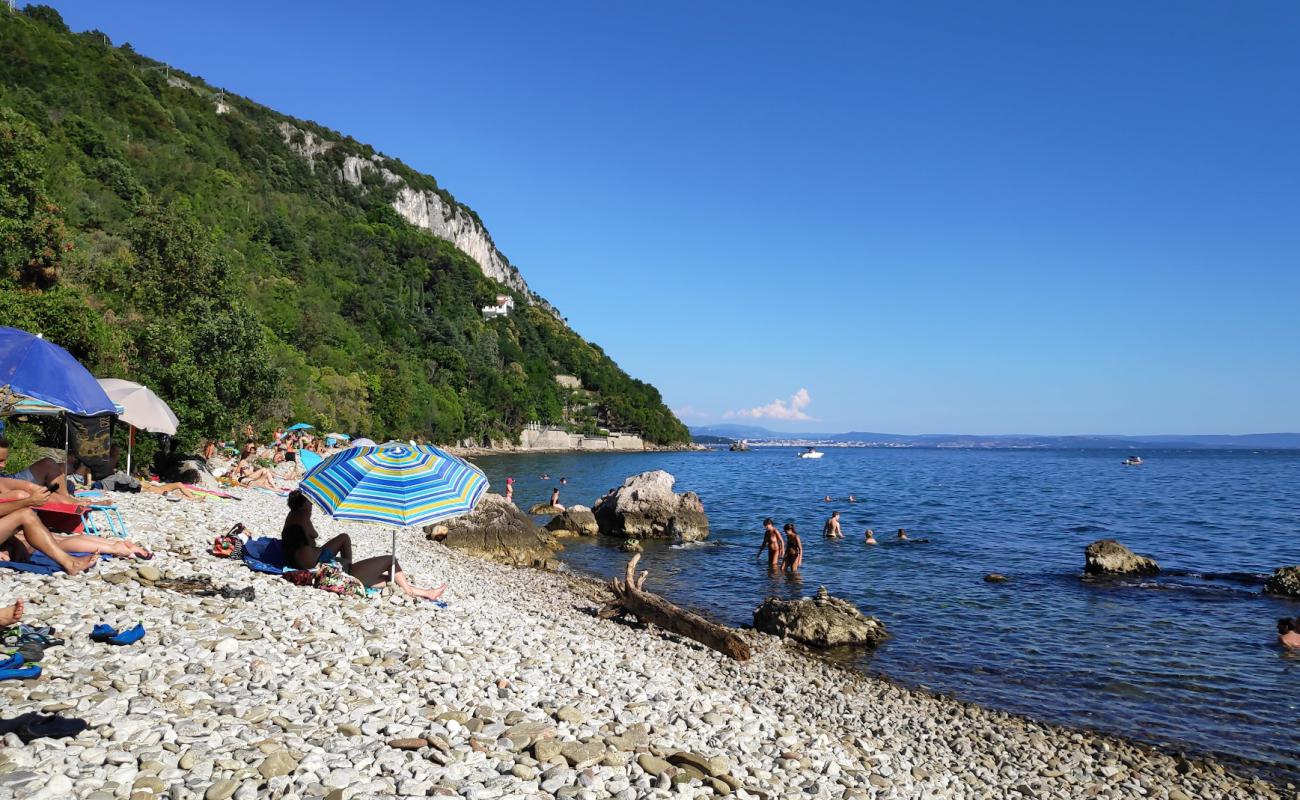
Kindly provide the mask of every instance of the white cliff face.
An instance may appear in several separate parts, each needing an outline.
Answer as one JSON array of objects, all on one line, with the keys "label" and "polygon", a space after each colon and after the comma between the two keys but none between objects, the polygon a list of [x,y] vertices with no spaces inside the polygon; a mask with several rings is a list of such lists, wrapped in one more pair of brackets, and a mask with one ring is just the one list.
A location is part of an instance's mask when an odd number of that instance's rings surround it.
[{"label": "white cliff face", "polygon": [[[338,177],[350,184],[361,186],[365,172],[377,172],[387,184],[401,186],[391,206],[408,222],[452,243],[476,262],[486,276],[522,293],[531,304],[538,305],[559,319],[559,313],[546,300],[532,292],[518,270],[501,255],[482,226],[462,208],[449,203],[433,191],[418,191],[406,185],[404,179],[384,167],[384,159],[377,155],[368,159],[349,154],[343,161]],[[279,130],[287,145],[296,153],[307,160],[314,171],[316,157],[330,150],[335,144],[285,122],[280,124]]]}]

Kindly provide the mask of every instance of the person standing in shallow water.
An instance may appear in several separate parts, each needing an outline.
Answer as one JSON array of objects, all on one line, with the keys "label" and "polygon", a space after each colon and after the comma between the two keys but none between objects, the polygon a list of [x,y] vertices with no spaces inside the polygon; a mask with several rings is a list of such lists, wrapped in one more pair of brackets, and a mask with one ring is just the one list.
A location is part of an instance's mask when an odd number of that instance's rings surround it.
[{"label": "person standing in shallow water", "polygon": [[823,531],[823,535],[827,538],[843,538],[840,520],[840,512],[835,511],[825,523]]},{"label": "person standing in shallow water", "polygon": [[1278,633],[1278,640],[1281,645],[1289,649],[1300,649],[1300,618],[1283,618],[1278,621],[1277,627]]},{"label": "person standing in shallow water", "polygon": [[802,564],[803,557],[801,540],[793,523],[787,523],[784,527],[786,542],[784,557],[784,569],[788,572],[797,572]]},{"label": "person standing in shallow water", "polygon": [[867,529],[865,533],[865,544],[872,545],[878,544],[873,529]]},{"label": "person standing in shallow water", "polygon": [[769,569],[775,571],[780,568],[784,551],[784,543],[780,532],[776,527],[774,521],[769,517],[764,520],[764,540],[755,557],[761,556],[765,550],[768,551]]}]

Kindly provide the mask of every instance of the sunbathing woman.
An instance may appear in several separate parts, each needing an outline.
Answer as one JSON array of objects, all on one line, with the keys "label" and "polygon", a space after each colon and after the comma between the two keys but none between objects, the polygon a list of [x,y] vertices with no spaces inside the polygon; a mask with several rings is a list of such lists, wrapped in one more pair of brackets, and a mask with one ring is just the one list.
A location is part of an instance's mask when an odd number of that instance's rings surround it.
[{"label": "sunbathing woman", "polygon": [[273,482],[274,473],[270,469],[256,467],[253,453],[246,452],[244,458],[240,460],[233,471],[232,478],[241,486],[252,488],[264,488],[277,492],[281,490]]},{"label": "sunbathing woman", "polygon": [[[152,554],[149,550],[129,539],[109,538],[83,534],[63,535],[51,532],[55,545],[68,554],[91,554],[108,555],[116,557],[148,560],[152,558]],[[25,563],[29,561],[34,549],[23,533],[17,533],[7,541],[0,552],[0,560],[11,560]]]},{"label": "sunbathing woman", "polygon": [[408,580],[399,562],[394,568],[391,556],[378,556],[353,563],[352,558],[352,545],[348,534],[340,534],[319,547],[316,543],[318,535],[311,521],[312,505],[306,496],[296,490],[290,493],[288,500],[289,510],[281,536],[281,547],[289,566],[299,569],[311,569],[321,562],[337,557],[347,572],[357,578],[367,587],[385,582],[391,577],[394,583],[408,595],[429,600],[436,600],[444,593],[446,585],[431,590],[417,587]]},{"label": "sunbathing woman", "polygon": [[76,575],[91,567],[98,558],[94,555],[75,557],[59,547],[53,536],[39,518],[33,508],[42,504],[49,496],[48,490],[41,489],[32,493],[22,493],[24,497],[12,497],[0,503],[0,547],[4,552],[4,560],[25,561],[34,549],[46,555],[70,575]]}]

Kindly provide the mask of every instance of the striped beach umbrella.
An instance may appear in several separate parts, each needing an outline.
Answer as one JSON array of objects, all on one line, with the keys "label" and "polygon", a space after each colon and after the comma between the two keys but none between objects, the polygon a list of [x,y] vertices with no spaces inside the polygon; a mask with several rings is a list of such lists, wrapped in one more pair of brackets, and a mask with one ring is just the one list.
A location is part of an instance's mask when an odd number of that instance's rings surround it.
[{"label": "striped beach umbrella", "polygon": [[395,444],[382,446],[349,448],[327,458],[307,472],[298,488],[315,504],[334,518],[388,525],[393,527],[392,552],[395,565],[397,528],[419,526],[463,515],[472,510],[489,487],[486,476],[477,468],[460,458],[433,446]]}]

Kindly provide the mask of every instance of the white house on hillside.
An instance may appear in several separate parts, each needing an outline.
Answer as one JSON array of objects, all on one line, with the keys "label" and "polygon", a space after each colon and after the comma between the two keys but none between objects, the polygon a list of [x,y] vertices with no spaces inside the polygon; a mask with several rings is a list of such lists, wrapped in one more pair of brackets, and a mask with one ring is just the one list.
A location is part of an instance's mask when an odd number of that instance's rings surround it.
[{"label": "white house on hillside", "polygon": [[508,316],[515,308],[514,298],[508,295],[497,295],[495,305],[483,307],[481,310],[484,320],[488,320],[500,317]]}]

